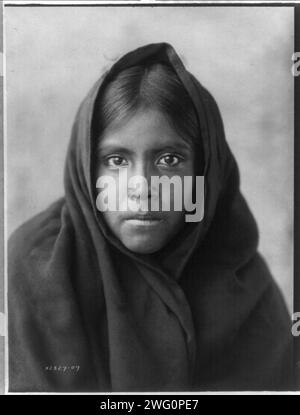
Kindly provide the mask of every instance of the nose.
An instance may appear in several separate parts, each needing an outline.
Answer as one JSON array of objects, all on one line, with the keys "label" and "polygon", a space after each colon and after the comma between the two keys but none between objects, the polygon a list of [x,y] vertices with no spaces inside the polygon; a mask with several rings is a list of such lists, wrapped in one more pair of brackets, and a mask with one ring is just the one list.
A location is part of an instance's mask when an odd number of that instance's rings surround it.
[{"label": "nose", "polygon": [[151,176],[153,173],[150,165],[146,161],[142,161],[137,163],[134,169],[131,170],[128,175],[128,196],[133,199],[147,199],[151,198]]}]

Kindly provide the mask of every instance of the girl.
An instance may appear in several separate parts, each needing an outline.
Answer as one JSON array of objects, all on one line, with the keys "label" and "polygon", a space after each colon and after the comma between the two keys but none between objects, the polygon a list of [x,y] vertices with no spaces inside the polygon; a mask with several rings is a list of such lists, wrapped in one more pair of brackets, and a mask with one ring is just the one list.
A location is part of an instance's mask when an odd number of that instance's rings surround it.
[{"label": "girl", "polygon": [[[65,166],[65,196],[15,232],[9,243],[8,286],[9,328],[9,391],[153,391],[252,390],[280,390],[292,388],[292,363],[290,321],[283,299],[263,259],[257,251],[258,233],[255,221],[239,189],[239,174],[237,164],[226,142],[221,118],[217,105],[209,93],[185,68],[173,48],[165,43],[147,45],[123,56],[94,86],[80,107],[73,128]],[[204,175],[204,217],[199,222],[186,222],[186,210],[140,210],[141,202],[161,198],[162,190],[150,186],[145,190],[143,186],[118,188],[121,203],[130,201],[138,206],[137,210],[108,209],[101,210],[96,202],[102,191],[97,184],[100,177],[108,177],[116,182],[126,172],[128,179],[138,175],[150,183],[152,177],[180,178],[193,177],[193,194],[197,196],[197,177]],[[176,190],[170,190],[169,197],[172,203],[177,197]]]}]

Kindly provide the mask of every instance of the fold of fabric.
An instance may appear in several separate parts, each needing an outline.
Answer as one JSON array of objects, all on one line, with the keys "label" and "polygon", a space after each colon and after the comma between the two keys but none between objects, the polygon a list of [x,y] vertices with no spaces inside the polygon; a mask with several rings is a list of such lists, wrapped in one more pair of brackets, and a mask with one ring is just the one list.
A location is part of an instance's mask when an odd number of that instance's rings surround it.
[{"label": "fold of fabric", "polygon": [[[283,299],[264,261],[257,251],[258,233],[255,221],[240,191],[238,167],[226,141],[221,117],[216,103],[207,90],[185,68],[171,44],[162,43],[147,45],[123,56],[95,84],[79,108],[73,127],[65,165],[65,196],[18,229],[10,239],[8,253],[9,391],[180,391],[203,390],[283,390],[292,388],[292,358],[290,320]],[[96,101],[110,80],[125,67],[160,61],[172,67],[188,92],[196,110],[204,154],[205,198],[204,220],[196,224],[186,224],[185,229],[158,254],[143,256],[128,251],[109,231],[96,208],[95,185],[93,181],[96,138],[93,133],[93,118]]]}]

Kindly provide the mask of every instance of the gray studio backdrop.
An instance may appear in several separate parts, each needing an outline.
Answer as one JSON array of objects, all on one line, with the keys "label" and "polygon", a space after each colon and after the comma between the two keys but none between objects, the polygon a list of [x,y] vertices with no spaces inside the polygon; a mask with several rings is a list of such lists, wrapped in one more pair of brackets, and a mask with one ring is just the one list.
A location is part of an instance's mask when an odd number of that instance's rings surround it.
[{"label": "gray studio backdrop", "polygon": [[165,41],[173,45],[190,71],[211,91],[219,104],[224,121],[227,138],[240,166],[242,190],[257,220],[260,231],[260,248],[284,294],[288,307],[292,310],[293,282],[293,79],[291,72],[293,45],[293,8],[216,7],[26,7],[6,8],[6,58],[7,140],[7,232],[8,236],[23,222],[46,207],[63,193],[63,168],[66,150],[75,113],[82,99],[104,68],[110,66],[116,58],[128,51],[147,43]]}]

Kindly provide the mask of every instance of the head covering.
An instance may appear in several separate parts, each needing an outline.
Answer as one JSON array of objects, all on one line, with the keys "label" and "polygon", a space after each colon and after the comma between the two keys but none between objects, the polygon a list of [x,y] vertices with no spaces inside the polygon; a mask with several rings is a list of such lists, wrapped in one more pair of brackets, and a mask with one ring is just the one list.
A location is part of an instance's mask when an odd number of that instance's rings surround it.
[{"label": "head covering", "polygon": [[[222,120],[216,103],[210,94],[185,68],[172,46],[164,42],[141,47],[125,55],[112,66],[93,87],[79,109],[73,127],[65,165],[65,196],[19,229],[12,237],[9,244],[9,377],[10,391],[160,391],[285,389],[291,387],[291,360],[289,318],[281,295],[271,276],[263,259],[257,252],[258,234],[256,223],[239,188],[239,170],[225,138]],[[125,68],[155,62],[165,63],[175,71],[191,98],[197,115],[204,154],[205,200],[204,219],[199,223],[186,226],[182,233],[156,255],[138,255],[128,250],[111,233],[97,211],[95,201],[94,156],[97,143],[93,131],[93,118],[96,100],[110,81]]]}]

